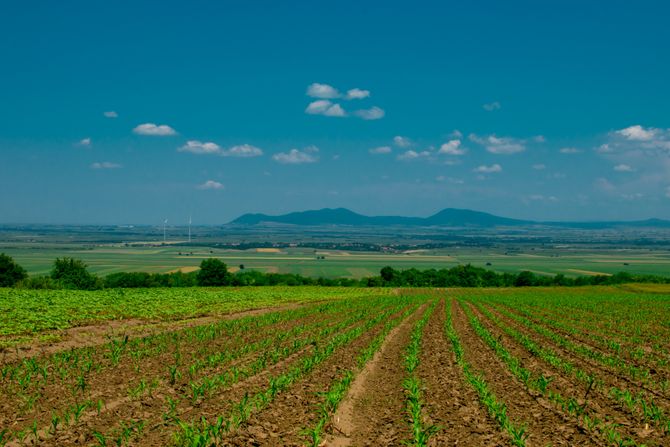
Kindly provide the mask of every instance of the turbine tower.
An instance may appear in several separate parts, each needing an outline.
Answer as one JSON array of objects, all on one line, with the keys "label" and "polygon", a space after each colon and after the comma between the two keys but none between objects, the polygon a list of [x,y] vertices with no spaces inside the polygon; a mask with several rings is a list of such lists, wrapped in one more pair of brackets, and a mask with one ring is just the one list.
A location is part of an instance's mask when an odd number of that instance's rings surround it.
[{"label": "turbine tower", "polygon": [[166,225],[168,221],[168,219],[166,218],[163,223],[163,236],[164,236],[163,241],[165,244],[166,240]]}]

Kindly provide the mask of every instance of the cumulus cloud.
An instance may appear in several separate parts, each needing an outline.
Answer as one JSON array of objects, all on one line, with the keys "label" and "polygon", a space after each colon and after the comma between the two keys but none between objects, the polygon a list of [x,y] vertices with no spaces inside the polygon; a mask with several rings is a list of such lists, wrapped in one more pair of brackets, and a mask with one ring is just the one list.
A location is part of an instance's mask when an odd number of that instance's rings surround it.
[{"label": "cumulus cloud", "polygon": [[221,152],[221,156],[225,156],[245,158],[255,157],[263,155],[263,151],[259,148],[248,144],[243,144],[241,145],[237,145],[230,148]]},{"label": "cumulus cloud", "polygon": [[471,141],[472,141],[485,147],[488,152],[495,154],[503,154],[507,155],[522,152],[526,149],[524,140],[515,139],[510,137],[498,137],[494,135],[480,137],[472,133],[469,137]]},{"label": "cumulus cloud", "polygon": [[350,100],[355,99],[362,99],[366,98],[370,96],[370,91],[357,88],[353,88],[353,89],[348,90],[346,95],[346,99]]},{"label": "cumulus cloud", "polygon": [[629,140],[640,141],[648,141],[653,140],[658,133],[659,133],[659,129],[649,128],[645,128],[640,125],[634,125],[614,132],[624,137]]},{"label": "cumulus cloud", "polygon": [[559,150],[560,153],[565,154],[576,154],[581,152],[582,151],[578,149],[573,147],[564,147]]},{"label": "cumulus cloud", "polygon": [[558,198],[552,195],[553,196],[547,196],[540,194],[533,194],[529,196],[528,195],[528,200],[533,201],[549,201],[554,202],[558,201]]},{"label": "cumulus cloud", "polygon": [[302,151],[295,149],[291,149],[290,151],[277,153],[272,156],[273,160],[279,163],[284,164],[299,164],[314,163],[318,161],[318,156],[314,154],[318,153],[318,148],[311,146]]},{"label": "cumulus cloud", "polygon": [[187,152],[195,154],[212,154],[227,157],[233,157],[246,158],[255,157],[263,155],[263,151],[259,148],[248,144],[236,145],[226,150],[217,144],[212,142],[203,142],[196,140],[189,140],[182,146],[177,149],[180,152]]},{"label": "cumulus cloud", "polygon": [[399,147],[404,148],[408,147],[412,145],[412,141],[409,138],[401,136],[395,136],[393,139],[394,144]]},{"label": "cumulus cloud", "polygon": [[90,147],[92,143],[92,142],[91,138],[87,137],[87,138],[82,139],[76,144],[79,146],[86,147]]},{"label": "cumulus cloud", "polygon": [[89,166],[93,169],[117,169],[122,167],[122,165],[117,163],[109,162],[95,162]]},{"label": "cumulus cloud", "polygon": [[484,110],[489,111],[489,112],[497,110],[501,108],[501,104],[497,101],[493,101],[495,102],[485,104],[482,106]]},{"label": "cumulus cloud", "polygon": [[358,110],[354,112],[355,115],[365,120],[377,120],[383,118],[385,115],[385,111],[377,106],[370,107],[372,108]]},{"label": "cumulus cloud", "polygon": [[438,152],[439,154],[456,155],[462,155],[466,153],[465,149],[461,147],[461,141],[456,139],[455,140],[451,140],[446,143],[442,144]]},{"label": "cumulus cloud", "polygon": [[207,181],[203,183],[196,186],[197,189],[206,190],[221,190],[225,188],[225,187],[222,183],[212,180],[207,180]]},{"label": "cumulus cloud", "polygon": [[481,165],[474,169],[473,168],[473,172],[485,174],[493,173],[497,173],[502,171],[502,169],[501,165],[497,164],[496,164],[489,165]]},{"label": "cumulus cloud", "polygon": [[222,148],[218,144],[211,142],[201,142],[197,140],[188,140],[186,144],[178,148],[178,152],[188,152],[196,154],[221,154]]},{"label": "cumulus cloud", "polygon": [[346,113],[342,107],[338,104],[325,99],[321,100],[314,101],[307,106],[304,113],[315,115],[320,115],[334,117],[342,117],[346,116]]},{"label": "cumulus cloud", "polygon": [[388,154],[392,152],[392,148],[389,146],[382,146],[374,148],[373,148],[368,151],[372,154]]},{"label": "cumulus cloud", "polygon": [[632,172],[633,170],[631,166],[622,163],[622,164],[615,165],[613,169],[618,172]]},{"label": "cumulus cloud", "polygon": [[327,84],[313,83],[308,86],[306,94],[309,96],[314,98],[329,99],[337,98],[341,96],[339,91],[333,87]]},{"label": "cumulus cloud", "polygon": [[537,163],[539,164],[535,164],[531,167],[535,170],[542,170],[546,169],[546,165],[545,164]]},{"label": "cumulus cloud", "polygon": [[137,126],[133,129],[133,132],[139,135],[154,136],[172,136],[178,134],[174,129],[167,125],[157,125],[153,123],[145,123]]},{"label": "cumulus cloud", "polygon": [[418,152],[413,150],[409,150],[397,156],[397,160],[407,161],[419,159],[424,158],[428,158],[431,156],[431,152],[427,151],[422,151]]},{"label": "cumulus cloud", "polygon": [[118,113],[115,111],[107,111],[102,114],[107,118],[116,118],[118,117]]}]

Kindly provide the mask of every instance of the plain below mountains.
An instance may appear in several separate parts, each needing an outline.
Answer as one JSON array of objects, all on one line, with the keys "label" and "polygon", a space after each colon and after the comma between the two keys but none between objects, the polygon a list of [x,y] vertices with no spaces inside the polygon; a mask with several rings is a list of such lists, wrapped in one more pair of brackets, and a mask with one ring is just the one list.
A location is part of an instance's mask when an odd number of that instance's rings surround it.
[{"label": "plain below mountains", "polygon": [[472,227],[484,228],[538,226],[536,225],[568,228],[601,229],[620,227],[670,228],[670,221],[659,219],[636,220],[631,221],[569,222],[547,222],[507,218],[483,212],[464,209],[447,208],[427,218],[415,217],[393,216],[368,216],[357,213],[345,208],[323,208],[325,209],[303,211],[274,216],[265,214],[252,213],[243,215],[228,224],[233,225],[249,226],[262,225],[275,225],[280,224],[302,226],[352,226],[356,227],[375,226]]}]

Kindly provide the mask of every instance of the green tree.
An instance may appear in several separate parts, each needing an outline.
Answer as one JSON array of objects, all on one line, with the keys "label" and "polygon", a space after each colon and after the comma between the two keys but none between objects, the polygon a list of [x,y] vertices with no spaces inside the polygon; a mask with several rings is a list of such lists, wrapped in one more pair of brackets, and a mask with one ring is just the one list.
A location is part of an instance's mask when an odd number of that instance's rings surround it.
[{"label": "green tree", "polygon": [[0,253],[0,287],[13,287],[18,282],[28,277],[26,271],[9,256],[2,253]]},{"label": "green tree", "polygon": [[91,290],[98,287],[98,280],[96,276],[88,272],[86,264],[82,261],[74,258],[65,257],[56,259],[50,275],[52,279],[60,283],[63,287],[68,289]]},{"label": "green tree", "polygon": [[209,258],[202,261],[200,265],[200,269],[197,273],[197,284],[200,286],[221,286],[229,284],[230,275],[228,273],[226,264],[220,260],[215,258]]}]

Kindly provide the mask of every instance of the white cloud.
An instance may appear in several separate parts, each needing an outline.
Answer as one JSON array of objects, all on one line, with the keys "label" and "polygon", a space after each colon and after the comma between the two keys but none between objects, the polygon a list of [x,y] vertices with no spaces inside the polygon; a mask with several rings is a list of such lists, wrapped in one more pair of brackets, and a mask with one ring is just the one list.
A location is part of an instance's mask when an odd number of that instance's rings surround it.
[{"label": "white cloud", "polygon": [[484,137],[480,137],[474,134],[469,135],[470,140],[485,147],[488,152],[495,154],[503,154],[507,155],[522,152],[526,149],[524,141],[508,137],[499,137],[492,135]]},{"label": "white cloud", "polygon": [[93,169],[117,169],[122,167],[122,165],[117,163],[109,162],[95,162],[89,166]]},{"label": "white cloud", "polygon": [[614,132],[624,137],[629,140],[640,141],[648,141],[654,139],[658,132],[658,129],[650,128],[646,129],[640,125],[634,125]]},{"label": "white cloud", "polygon": [[107,111],[102,114],[107,118],[116,118],[118,117],[118,113],[114,111]]},{"label": "white cloud", "polygon": [[622,163],[622,164],[615,165],[613,169],[618,172],[632,172],[633,170],[631,166]]},{"label": "white cloud", "polygon": [[461,147],[461,141],[456,139],[455,140],[451,140],[446,143],[442,144],[437,154],[458,155],[462,155],[466,153],[466,150]]},{"label": "white cloud", "polygon": [[418,159],[423,158],[427,158],[431,156],[431,153],[428,151],[423,151],[419,152],[412,150],[408,150],[402,154],[398,155],[397,159],[399,160],[406,161]]},{"label": "white cloud", "polygon": [[625,200],[634,200],[639,199],[644,197],[644,194],[640,193],[632,193],[628,194],[624,193],[625,194],[621,194],[621,198]]},{"label": "white cloud", "polygon": [[167,125],[157,125],[153,123],[145,123],[137,126],[133,129],[133,132],[139,135],[156,136],[172,136],[178,134],[174,129]]},{"label": "white cloud", "polygon": [[616,186],[611,183],[610,181],[605,178],[597,178],[594,182],[594,184],[595,188],[601,191],[606,192],[611,192],[615,190]]},{"label": "white cloud", "polygon": [[596,148],[596,152],[601,153],[599,154],[604,154],[613,152],[614,150],[609,144],[605,143]]},{"label": "white cloud", "polygon": [[208,180],[202,184],[196,186],[197,189],[206,190],[221,190],[225,188],[225,187],[222,183],[212,180]]},{"label": "white cloud", "polygon": [[283,164],[295,164],[314,163],[318,161],[318,156],[313,155],[318,152],[318,148],[312,146],[307,148],[303,151],[296,149],[292,149],[288,152],[282,152],[274,154],[272,157],[276,162]]},{"label": "white cloud", "polygon": [[502,171],[502,166],[498,164],[494,164],[489,166],[485,165],[481,165],[474,169],[473,172],[480,173],[497,173]]},{"label": "white cloud", "polygon": [[456,184],[460,185],[464,184],[464,181],[460,179],[453,178],[440,175],[435,178],[436,181],[441,182],[448,182],[452,184]]},{"label": "white cloud", "polygon": [[370,96],[370,91],[357,88],[353,88],[353,89],[348,90],[346,95],[346,99],[350,100],[355,99],[362,99],[366,98]]},{"label": "white cloud", "polygon": [[222,154],[222,148],[215,143],[211,142],[201,142],[197,140],[188,140],[186,144],[178,148],[178,152],[188,152],[196,154]]},{"label": "white cloud", "polygon": [[493,101],[495,102],[484,104],[482,107],[487,111],[492,111],[500,109],[501,107],[500,103],[497,101]]},{"label": "white cloud", "polygon": [[389,146],[382,146],[374,148],[373,148],[368,151],[372,154],[388,154],[392,152],[392,148]]},{"label": "white cloud", "polygon": [[342,117],[346,116],[346,112],[344,110],[339,104],[335,104],[328,100],[318,100],[309,104],[305,110],[305,113],[315,115],[320,115],[334,117]]},{"label": "white cloud", "polygon": [[581,153],[581,150],[578,149],[573,147],[564,147],[559,150],[560,153],[565,154],[574,154]]},{"label": "white cloud", "polygon": [[372,108],[358,110],[354,112],[355,115],[365,120],[375,120],[383,118],[385,115],[385,111],[377,106],[370,107]]},{"label": "white cloud", "polygon": [[449,135],[450,138],[461,139],[463,136],[462,132],[456,129]]},{"label": "white cloud", "polygon": [[246,158],[255,157],[263,155],[263,151],[259,148],[248,144],[243,144],[234,146],[229,149],[221,151],[221,155],[224,156]]},{"label": "white cloud", "polygon": [[82,139],[76,144],[79,146],[86,147],[90,147],[92,143],[92,142],[91,138],[87,137],[87,138]]},{"label": "white cloud", "polygon": [[535,170],[542,170],[546,169],[546,165],[544,164],[538,163],[540,164],[535,164],[531,167]]},{"label": "white cloud", "polygon": [[341,96],[338,90],[331,86],[327,84],[313,83],[308,86],[306,94],[309,96],[314,98],[329,99],[337,98]]},{"label": "white cloud", "polygon": [[201,142],[197,140],[188,140],[186,144],[178,148],[178,152],[187,152],[195,154],[212,154],[227,157],[233,157],[246,158],[255,157],[263,155],[263,151],[259,148],[248,144],[237,145],[232,147],[229,149],[225,149],[213,142]]},{"label": "white cloud", "polygon": [[401,136],[395,136],[393,139],[394,144],[399,147],[404,148],[408,147],[412,145],[412,141],[409,138]]},{"label": "white cloud", "polygon": [[546,138],[542,135],[538,135],[532,138],[534,142],[541,143],[542,143],[546,142]]}]

